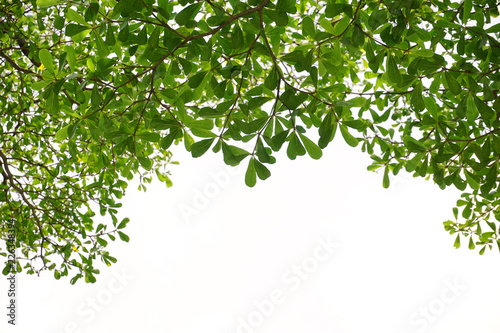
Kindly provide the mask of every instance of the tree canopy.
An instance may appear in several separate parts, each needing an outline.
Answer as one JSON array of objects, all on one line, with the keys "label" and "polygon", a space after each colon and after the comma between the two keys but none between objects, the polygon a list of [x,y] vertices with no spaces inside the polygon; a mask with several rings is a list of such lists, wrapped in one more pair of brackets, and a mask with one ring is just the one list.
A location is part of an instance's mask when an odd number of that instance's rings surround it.
[{"label": "tree canopy", "polygon": [[[171,160],[170,146],[180,143],[197,158],[212,148],[229,165],[248,164],[244,182],[250,187],[271,176],[267,165],[276,162],[275,153],[283,149],[291,160],[306,154],[317,160],[334,137],[369,154],[373,161],[368,170],[383,170],[382,187],[388,188],[391,176],[404,170],[418,177],[431,178],[441,189],[451,185],[463,192],[453,209],[454,219],[444,222],[445,229],[456,236],[454,247],[466,242],[471,250],[478,246],[480,254],[498,244],[500,212],[499,175],[500,137],[500,41],[500,25],[493,20],[499,13],[495,0],[298,0],[175,0],[98,0],[70,1],[48,0],[1,0],[0,13],[0,168],[1,236],[6,239],[6,221],[14,220],[20,257],[16,267],[5,266],[4,272],[25,270],[29,275],[51,269],[56,279],[72,274],[72,284],[81,278],[94,283],[98,259],[109,265],[117,261],[105,250],[109,241],[130,239],[123,231],[129,219],[117,220],[119,201],[134,175],[140,178],[140,190],[155,177],[171,186],[167,167]],[[96,223],[96,212],[108,218],[109,223]]]}]

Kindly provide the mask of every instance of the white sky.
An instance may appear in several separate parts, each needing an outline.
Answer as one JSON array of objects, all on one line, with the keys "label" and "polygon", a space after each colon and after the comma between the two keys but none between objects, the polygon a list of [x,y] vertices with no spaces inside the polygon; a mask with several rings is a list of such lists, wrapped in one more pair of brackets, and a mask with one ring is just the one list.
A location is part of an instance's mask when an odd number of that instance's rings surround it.
[{"label": "white sky", "polygon": [[[468,332],[497,333],[500,326],[499,252],[497,248],[480,256],[474,251],[453,248],[454,237],[443,230],[442,221],[452,217],[452,208],[459,194],[453,189],[442,191],[431,182],[404,176],[394,179],[388,191],[382,188],[382,175],[366,171],[369,157],[347,146],[339,134],[318,162],[304,156],[292,162],[282,154],[271,168],[273,176],[252,189],[244,185],[245,160],[236,175],[230,176],[220,154],[194,159],[180,148],[174,157],[181,165],[172,167],[174,186],[168,190],[163,184],[153,184],[145,194],[129,187],[121,214],[132,219],[125,231],[131,238],[130,243],[115,242],[109,251],[120,261],[110,268],[103,268],[95,285],[79,282],[72,287],[67,279],[56,281],[51,273],[38,277],[18,275],[18,327],[7,325],[5,306],[3,311],[0,332],[78,333],[133,332],[217,333],[303,333],[361,333]],[[180,207],[197,208],[192,205],[206,189],[216,192],[189,222],[180,214]],[[4,305],[7,300],[7,280],[0,275],[0,290]],[[210,174],[227,175],[218,186]],[[320,247],[329,242],[339,246]]]}]

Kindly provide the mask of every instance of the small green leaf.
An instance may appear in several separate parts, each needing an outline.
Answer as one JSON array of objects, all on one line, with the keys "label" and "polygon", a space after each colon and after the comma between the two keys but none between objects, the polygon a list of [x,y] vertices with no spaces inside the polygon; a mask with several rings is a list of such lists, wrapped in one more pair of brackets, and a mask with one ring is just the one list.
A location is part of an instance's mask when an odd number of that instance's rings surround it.
[{"label": "small green leaf", "polygon": [[346,125],[342,124],[340,124],[340,130],[343,137],[346,142],[346,143],[352,147],[356,147],[358,144],[358,140],[350,134]]},{"label": "small green leaf", "polygon": [[463,11],[462,23],[464,23],[465,24],[468,20],[470,16],[472,8],[472,0],[464,0]]},{"label": "small green leaf", "polygon": [[458,234],[454,243],[454,247],[458,249],[460,246],[460,234]]},{"label": "small green leaf", "polygon": [[277,87],[278,83],[278,73],[275,67],[273,67],[266,79],[265,78],[264,85],[265,87],[271,90],[273,90]]},{"label": "small green leaf", "polygon": [[495,114],[495,111],[491,108],[483,101],[476,96],[474,96],[474,101],[476,106],[478,110],[481,115],[481,117],[485,120],[494,118]]},{"label": "small green leaf", "polygon": [[[128,218],[124,218],[120,223],[117,228],[118,229],[122,229],[126,227],[126,224],[131,220]],[[111,261],[116,262],[116,261],[111,260]]]},{"label": "small green leaf", "polygon": [[62,1],[58,0],[36,0],[36,2],[37,6],[41,8],[53,6],[57,5]]},{"label": "small green leaf", "polygon": [[129,242],[130,239],[129,236],[120,231],[118,231],[119,236],[122,241]]},{"label": "small green leaf", "polygon": [[193,19],[199,11],[203,2],[199,2],[194,4],[193,4],[184,8],[183,9],[183,10],[176,15],[175,20],[180,26],[184,26],[189,21]]},{"label": "small green leaf", "polygon": [[387,57],[386,66],[386,68],[389,80],[391,83],[398,84],[402,82],[402,77],[397,66],[397,64],[393,56],[389,54]]},{"label": "small green leaf", "polygon": [[207,139],[196,142],[192,144],[191,149],[192,156],[196,158],[202,156],[211,146],[215,139],[213,138],[211,139]]},{"label": "small green leaf", "polygon": [[151,159],[144,157],[137,157],[139,163],[145,170],[150,171],[152,168],[153,163]]},{"label": "small green leaf", "polygon": [[42,80],[42,81],[33,82],[31,85],[31,88],[34,90],[38,91],[42,89],[52,83],[53,82],[47,81]]},{"label": "small green leaf", "polygon": [[461,86],[457,81],[449,72],[450,71],[446,71],[445,74],[445,78],[449,88],[451,92],[455,95],[456,95],[460,94],[461,90]]},{"label": "small green leaf", "polygon": [[71,71],[71,72],[75,72],[76,57],[74,48],[70,45],[66,45],[65,48],[65,50],[67,54],[67,58],[66,58]]},{"label": "small green leaf", "polygon": [[118,40],[124,43],[128,41],[129,35],[129,27],[128,20],[125,24],[120,30],[118,34]]},{"label": "small green leaf", "polygon": [[4,268],[3,267],[2,274],[4,275],[8,275],[11,269],[11,264],[9,263],[8,262]]},{"label": "small green leaf", "polygon": [[189,79],[188,83],[189,87],[193,89],[199,86],[207,73],[207,71],[203,71],[194,75]]},{"label": "small green leaf", "polygon": [[53,75],[55,75],[53,64],[53,59],[51,53],[46,49],[41,49],[39,52],[39,57],[42,63],[47,70],[47,71]]},{"label": "small green leaf", "polygon": [[66,14],[66,18],[68,21],[72,21],[85,26],[90,27],[90,24],[85,20],[83,16],[82,16],[72,9],[70,8],[68,8]]},{"label": "small green leaf", "polygon": [[256,182],[256,177],[255,162],[255,158],[251,158],[249,162],[247,170],[245,176],[245,184],[250,187],[251,187],[255,186]]},{"label": "small green leaf", "polygon": [[254,159],[255,169],[259,178],[262,180],[264,180],[270,177],[271,175],[271,173],[266,166],[261,163],[258,160]]},{"label": "small green leaf", "polygon": [[314,21],[309,16],[305,16],[302,22],[302,31],[303,35],[308,36],[312,38],[316,35],[315,26]]},{"label": "small green leaf", "polygon": [[322,151],[316,144],[303,134],[299,134],[300,137],[307,151],[311,158],[316,159],[320,159],[322,156]]},{"label": "small green leaf", "polygon": [[341,35],[349,25],[349,24],[351,20],[347,15],[344,15],[344,16],[339,22],[335,23],[335,24],[333,32],[334,35],[337,36]]},{"label": "small green leaf", "polygon": [[384,171],[383,182],[383,188],[389,188],[390,184],[389,173],[389,169],[387,166]]},{"label": "small green leaf", "polygon": [[55,137],[57,141],[61,141],[65,140],[68,136],[68,129],[70,125],[66,125],[58,131],[56,132]]}]

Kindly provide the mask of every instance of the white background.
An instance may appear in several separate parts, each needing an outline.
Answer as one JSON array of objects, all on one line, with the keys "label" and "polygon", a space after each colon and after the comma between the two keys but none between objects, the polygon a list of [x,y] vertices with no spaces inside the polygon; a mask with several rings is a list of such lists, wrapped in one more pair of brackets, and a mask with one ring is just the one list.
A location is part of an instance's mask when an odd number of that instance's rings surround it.
[{"label": "white background", "polygon": [[[244,185],[244,176],[247,160],[235,170],[225,166],[219,153],[194,159],[180,147],[176,147],[174,157],[181,165],[171,165],[173,187],[168,189],[162,184],[152,184],[146,193],[136,191],[137,186],[130,186],[120,215],[132,219],[125,231],[132,238],[129,244],[117,241],[110,246],[110,253],[120,260],[110,268],[102,268],[95,284],[78,283],[72,287],[67,279],[56,281],[50,271],[40,277],[27,276],[23,273],[18,276],[18,326],[7,325],[5,306],[0,325],[0,332],[70,333],[133,332],[218,333],[269,333],[273,332],[356,333],[472,332],[497,333],[500,328],[500,273],[498,248],[478,256],[477,250],[453,249],[454,237],[444,231],[442,222],[452,217],[452,208],[460,193],[452,189],[441,191],[433,182],[405,175],[392,179],[391,188],[382,189],[382,175],[366,171],[369,157],[347,146],[339,135],[325,151],[319,162],[303,156],[292,162],[280,154],[276,164],[271,166],[272,177],[250,189]],[[332,240],[339,245],[331,254],[322,249],[318,240]],[[0,275],[0,291],[4,305],[7,300],[7,280]],[[304,264],[309,273],[301,278],[291,269]],[[189,207],[199,213],[186,219],[180,211]],[[271,294],[282,293],[278,304],[272,302]],[[203,193],[210,190],[211,197],[207,198]],[[428,318],[421,314],[428,308]]]}]

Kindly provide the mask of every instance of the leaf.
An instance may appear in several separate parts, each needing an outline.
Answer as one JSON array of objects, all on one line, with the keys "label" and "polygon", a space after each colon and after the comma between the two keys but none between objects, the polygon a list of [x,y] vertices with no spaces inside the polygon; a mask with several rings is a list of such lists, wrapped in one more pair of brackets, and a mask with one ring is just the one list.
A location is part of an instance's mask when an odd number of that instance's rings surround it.
[{"label": "leaf", "polygon": [[62,141],[66,139],[68,136],[68,129],[70,125],[66,125],[58,131],[57,131],[55,135],[55,139],[58,141]]},{"label": "leaf", "polygon": [[466,24],[469,19],[471,13],[472,7],[472,0],[464,0],[462,16],[462,23]]},{"label": "leaf", "polygon": [[450,71],[446,71],[445,74],[445,78],[449,88],[451,92],[455,95],[459,95],[461,91],[461,86],[457,81],[449,72]]},{"label": "leaf", "polygon": [[389,173],[389,169],[387,166],[384,171],[383,182],[383,188],[389,188],[390,184]]},{"label": "leaf", "polygon": [[343,60],[342,55],[341,48],[340,44],[339,39],[336,39],[334,43],[333,55],[331,61],[332,59],[332,64],[335,66],[339,66],[342,64]]},{"label": "leaf", "polygon": [[245,176],[245,184],[250,187],[251,187],[255,186],[256,182],[256,178],[257,178],[256,174],[255,165],[255,158],[251,158],[249,162]]},{"label": "leaf", "polygon": [[144,157],[137,157],[138,160],[140,165],[146,170],[149,171],[151,170],[153,163],[151,159]]},{"label": "leaf", "polygon": [[396,84],[398,84],[402,82],[402,78],[401,73],[400,73],[395,60],[393,56],[389,54],[388,56],[387,54],[386,68],[388,77],[390,82]]},{"label": "leaf", "polygon": [[36,2],[37,6],[43,8],[58,5],[61,1],[59,0],[36,0]]},{"label": "leaf", "polygon": [[196,3],[186,7],[180,12],[175,16],[175,21],[181,26],[185,26],[188,21],[192,20],[199,11],[201,7],[202,3],[203,2],[200,2]]},{"label": "leaf", "polygon": [[258,176],[261,180],[264,180],[270,177],[271,175],[271,173],[266,166],[259,162],[258,160],[254,159],[254,163],[256,172]]},{"label": "leaf", "polygon": [[51,53],[46,49],[41,49],[39,52],[39,56],[40,60],[44,66],[50,74],[55,75],[53,64],[53,59]]},{"label": "leaf", "polygon": [[477,190],[480,188],[480,184],[475,178],[469,171],[465,170],[465,175],[467,182],[469,185],[473,190]]},{"label": "leaf", "polygon": [[4,275],[8,275],[11,270],[11,265],[10,263],[6,263],[5,267],[3,268],[2,273]]},{"label": "leaf", "polygon": [[273,90],[277,87],[278,83],[278,73],[275,67],[273,67],[264,82],[264,86],[269,89],[272,90]]},{"label": "leaf", "polygon": [[83,16],[82,16],[72,9],[70,8],[68,8],[66,12],[66,16],[65,16],[68,21],[72,21],[84,26],[90,27],[90,24],[85,20]]},{"label": "leaf", "polygon": [[320,159],[322,156],[322,151],[316,144],[303,134],[299,134],[300,137],[307,151],[311,158],[316,159]]},{"label": "leaf", "polygon": [[68,24],[66,27],[65,31],[65,35],[72,38],[75,42],[79,40],[80,40],[80,36],[82,40],[86,34],[92,30],[88,28],[89,27],[73,24]]},{"label": "leaf", "polygon": [[129,236],[124,233],[120,231],[118,231],[118,234],[121,240],[127,242],[129,242],[130,239]]},{"label": "leaf", "polygon": [[405,136],[403,140],[405,145],[408,149],[409,151],[414,152],[420,153],[421,152],[426,152],[428,148],[419,141],[409,136]]},{"label": "leaf", "polygon": [[249,101],[248,106],[249,110],[256,110],[256,109],[261,107],[262,105],[271,100],[271,98],[269,97],[257,97],[253,98]]},{"label": "leaf", "polygon": [[354,29],[352,35],[352,41],[355,46],[359,47],[363,45],[365,41],[365,36],[363,32],[363,31],[357,23],[353,28]]},{"label": "leaf", "polygon": [[425,108],[425,103],[423,98],[422,89],[422,84],[419,80],[415,86],[411,96],[411,104],[416,111],[423,111]]},{"label": "leaf", "polygon": [[32,89],[37,91],[41,90],[45,87],[52,83],[53,82],[47,81],[42,80],[42,81],[33,82],[31,85],[31,87]]},{"label": "leaf", "polygon": [[348,16],[344,15],[344,16],[339,22],[335,23],[333,33],[336,36],[340,36],[346,29],[351,21],[351,20]]},{"label": "leaf", "polygon": [[191,152],[192,156],[196,158],[202,156],[210,148],[215,139],[216,138],[210,138],[212,139],[207,139],[196,142],[192,144],[191,148]]},{"label": "leaf", "polygon": [[128,20],[121,28],[118,34],[118,40],[124,43],[125,43],[128,41],[129,35],[129,27]]},{"label": "leaf", "polygon": [[347,126],[343,124],[340,124],[340,130],[343,137],[347,144],[352,147],[356,147],[358,144],[358,140],[351,135],[348,130]]},{"label": "leaf", "polygon": [[303,35],[308,36],[312,38],[316,35],[315,26],[314,21],[309,16],[305,16],[303,20],[302,21],[302,29]]},{"label": "leaf", "polygon": [[474,101],[477,108],[481,116],[484,120],[493,119],[495,116],[495,111],[491,108],[483,101],[476,96],[474,96]]},{"label": "leaf", "polygon": [[100,35],[94,30],[94,34],[95,38],[97,54],[99,58],[105,58],[109,55],[110,51],[108,47]]},{"label": "leaf", "polygon": [[203,71],[194,75],[189,79],[188,83],[189,87],[193,89],[199,86],[207,73],[207,71]]},{"label": "leaf", "polygon": [[74,48],[70,45],[66,45],[65,48],[65,50],[67,54],[67,58],[68,64],[70,68],[71,72],[75,72],[76,57]]},{"label": "leaf", "polygon": [[457,250],[460,246],[460,234],[458,234],[456,238],[454,244],[454,246]]}]

